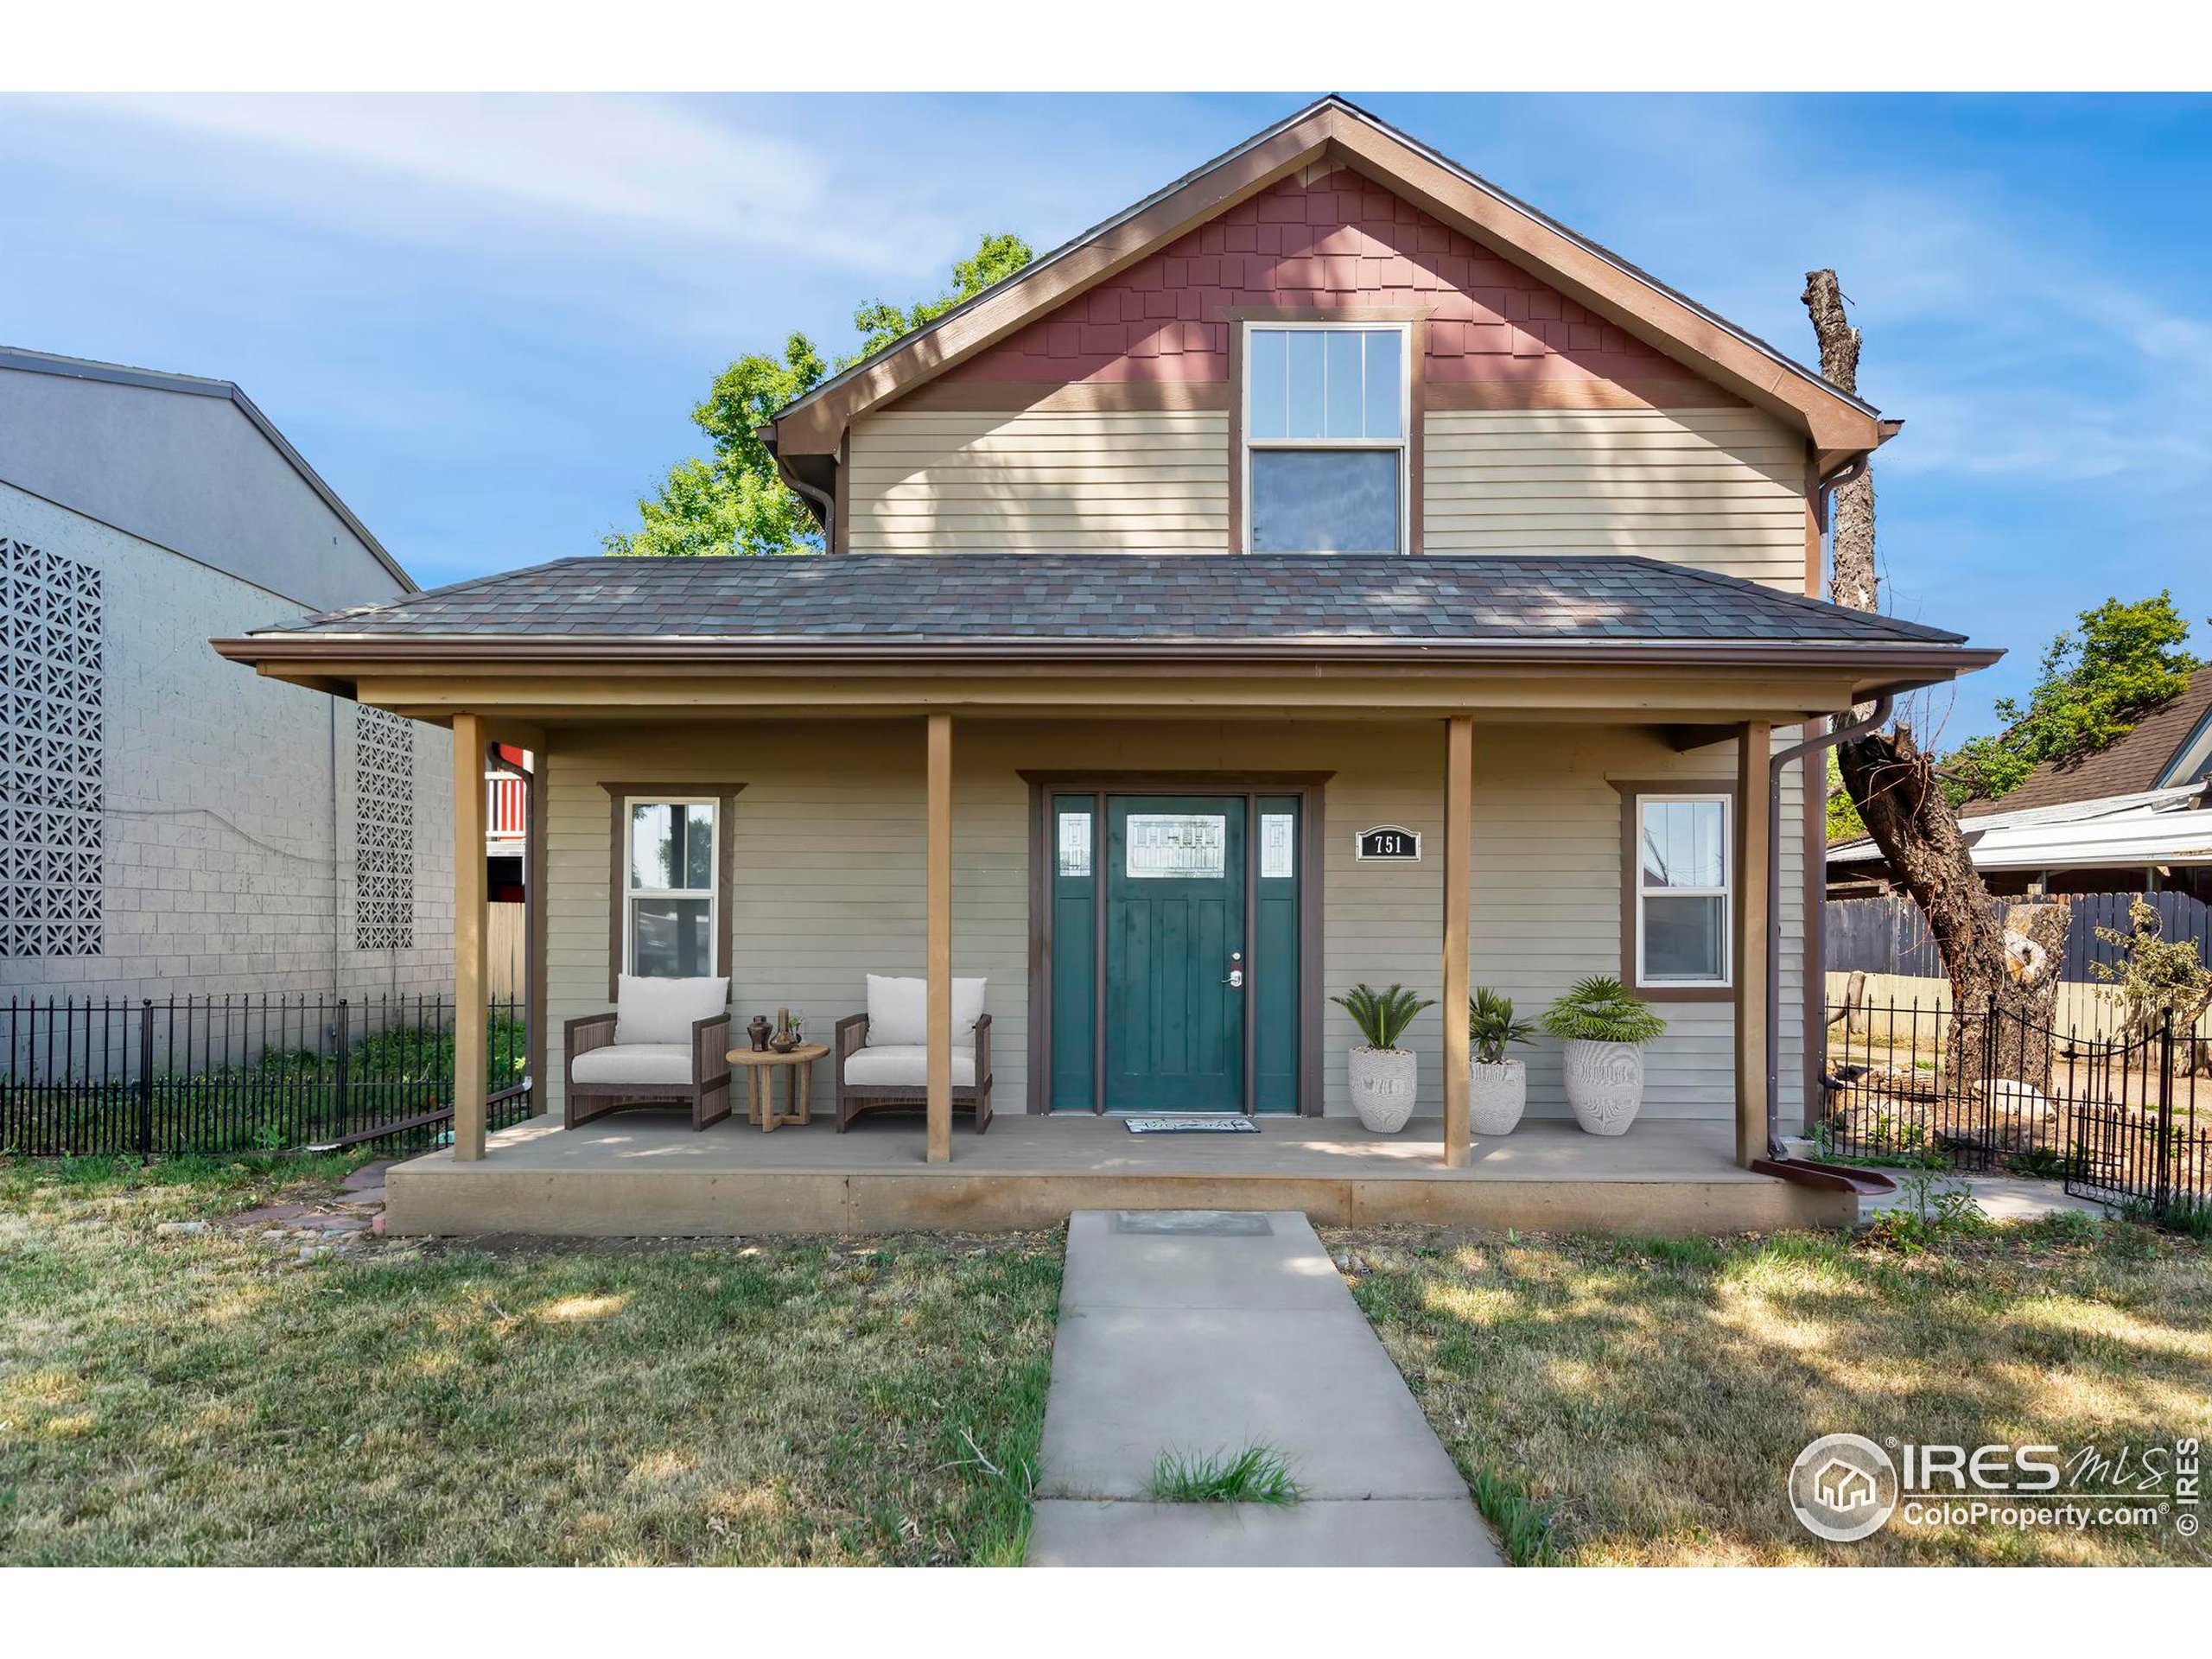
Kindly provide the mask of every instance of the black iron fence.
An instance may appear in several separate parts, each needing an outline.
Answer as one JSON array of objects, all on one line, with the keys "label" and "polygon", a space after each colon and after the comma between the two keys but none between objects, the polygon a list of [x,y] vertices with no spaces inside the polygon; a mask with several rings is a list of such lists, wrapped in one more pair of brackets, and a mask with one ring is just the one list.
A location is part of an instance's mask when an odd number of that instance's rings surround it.
[{"label": "black iron fence", "polygon": [[2085,1033],[2028,1020],[1992,1004],[1961,1012],[1936,1006],[1860,1003],[1828,1008],[1822,1072],[1825,1098],[1816,1134],[1833,1154],[1881,1161],[1939,1164],[1971,1173],[1999,1170],[2061,1179],[2069,1192],[2144,1211],[2161,1219],[2212,1205],[2212,1079],[2200,1079],[2212,1065],[2212,1045],[2166,1020],[2107,1033]]},{"label": "black iron fence", "polygon": [[[432,1144],[450,1122],[454,1068],[452,1003],[443,997],[238,996],[137,1001],[15,1000],[0,1007],[0,1152],[35,1156],[270,1151],[370,1143],[395,1152]],[[530,1115],[527,1028],[522,1004],[506,1000],[490,1005],[486,1069],[492,1125],[500,1128]]]}]

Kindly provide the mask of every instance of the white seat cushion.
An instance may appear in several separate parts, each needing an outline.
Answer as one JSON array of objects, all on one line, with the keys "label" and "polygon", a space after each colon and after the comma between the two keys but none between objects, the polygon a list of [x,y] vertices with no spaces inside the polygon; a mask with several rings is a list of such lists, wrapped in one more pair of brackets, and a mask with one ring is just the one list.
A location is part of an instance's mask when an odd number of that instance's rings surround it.
[{"label": "white seat cushion", "polygon": [[[926,1086],[926,1048],[920,1044],[880,1046],[872,1043],[851,1054],[844,1062],[844,1080],[848,1084],[911,1087],[919,1091]],[[972,1046],[964,1050],[956,1049],[951,1057],[951,1083],[959,1089],[976,1085],[976,1057]]]},{"label": "white seat cushion", "polygon": [[692,1022],[725,1012],[728,1002],[728,978],[655,978],[625,975],[618,978],[616,1040],[617,1045],[690,1043]]},{"label": "white seat cushion", "polygon": [[573,1079],[579,1083],[625,1085],[688,1085],[691,1081],[691,1052],[689,1040],[674,1043],[619,1043],[597,1048],[575,1057],[573,1067]]},{"label": "white seat cushion", "polygon": [[[926,1042],[926,980],[916,977],[893,977],[868,975],[867,980],[869,1047],[921,1046]],[[974,1048],[974,1027],[984,1013],[987,979],[956,977],[953,981],[952,1011],[953,1039],[956,1048]]]}]

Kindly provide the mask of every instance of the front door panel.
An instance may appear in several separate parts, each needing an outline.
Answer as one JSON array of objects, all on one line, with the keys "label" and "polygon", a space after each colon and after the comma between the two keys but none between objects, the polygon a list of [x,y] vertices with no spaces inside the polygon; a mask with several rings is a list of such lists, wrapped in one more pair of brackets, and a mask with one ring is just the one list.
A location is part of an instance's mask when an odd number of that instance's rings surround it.
[{"label": "front door panel", "polygon": [[1235,797],[1109,797],[1103,874],[1106,883],[1105,1104],[1109,1110],[1234,1111],[1243,1106],[1243,989],[1236,982],[1246,962],[1246,800]]}]

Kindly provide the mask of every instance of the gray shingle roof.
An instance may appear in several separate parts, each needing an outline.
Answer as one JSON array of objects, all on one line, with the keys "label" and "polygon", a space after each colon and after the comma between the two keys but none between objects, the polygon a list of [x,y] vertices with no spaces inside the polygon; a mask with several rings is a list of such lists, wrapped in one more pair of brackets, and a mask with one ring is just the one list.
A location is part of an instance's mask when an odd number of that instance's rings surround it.
[{"label": "gray shingle roof", "polygon": [[258,632],[258,639],[486,639],[969,644],[988,640],[1168,643],[1740,642],[1879,646],[1959,645],[1961,636],[1905,620],[1860,613],[1721,575],[1635,556],[1096,555],[969,554],[645,559],[588,556],[518,570]]}]

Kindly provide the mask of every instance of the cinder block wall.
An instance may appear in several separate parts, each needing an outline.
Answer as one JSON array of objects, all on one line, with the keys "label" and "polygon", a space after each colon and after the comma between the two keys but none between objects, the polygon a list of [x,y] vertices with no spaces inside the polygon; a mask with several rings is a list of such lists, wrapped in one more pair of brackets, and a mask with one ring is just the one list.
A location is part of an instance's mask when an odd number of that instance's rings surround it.
[{"label": "cinder block wall", "polygon": [[[97,861],[101,943],[97,954],[0,955],[0,995],[137,998],[191,994],[438,994],[450,990],[452,861],[449,737],[436,727],[412,726],[414,896],[410,945],[359,950],[354,919],[355,705],[258,677],[216,656],[207,640],[302,613],[303,606],[5,485],[0,487],[0,536],[99,573],[100,833]],[[6,642],[19,656],[52,645],[18,625]],[[9,752],[27,752],[30,734],[2,710]],[[7,897],[18,912],[40,899],[20,879]]]}]

